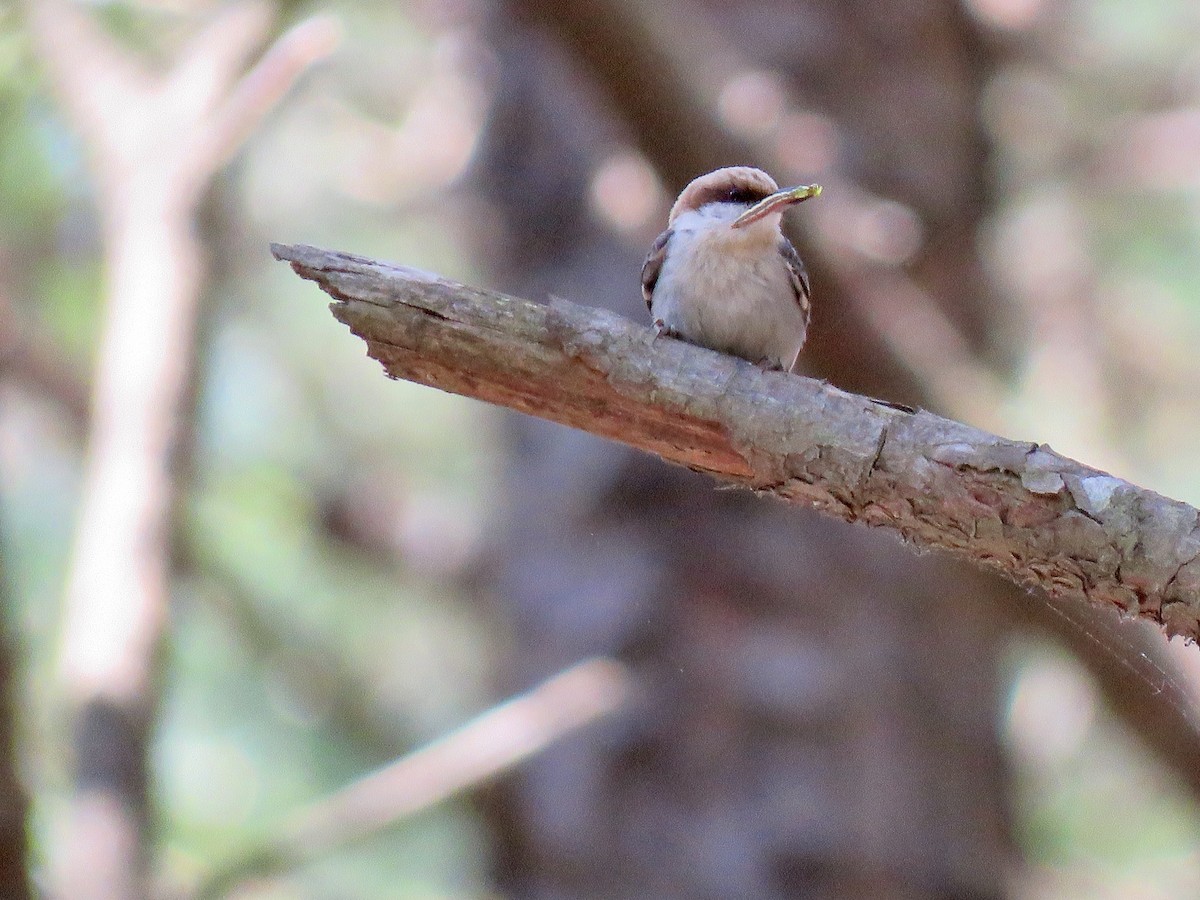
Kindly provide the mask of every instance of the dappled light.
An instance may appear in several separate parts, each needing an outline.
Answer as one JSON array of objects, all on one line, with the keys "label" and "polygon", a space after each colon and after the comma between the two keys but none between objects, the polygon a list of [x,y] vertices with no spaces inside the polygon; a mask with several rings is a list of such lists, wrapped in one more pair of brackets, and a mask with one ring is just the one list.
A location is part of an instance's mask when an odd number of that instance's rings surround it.
[{"label": "dappled light", "polygon": [[[27,0],[0,12],[0,797],[0,897],[90,900],[444,897],[970,897],[1045,900],[1185,897],[1200,891],[1200,650],[1134,618],[1180,621],[1167,598],[1200,593],[1200,474],[1200,5],[1182,0],[792,0],[281,2],[263,0]],[[697,175],[728,165],[759,166],[781,185],[822,185],[781,219],[811,282],[812,318],[799,365],[821,399],[812,417],[778,404],[790,377],[651,335],[638,274],[678,192]],[[269,242],[324,246],[476,285],[511,326],[518,311],[492,292],[546,304],[532,339],[587,383],[554,410],[611,436],[636,423],[654,450],[706,475],[577,432],[386,376],[380,366],[510,404],[534,390],[535,366],[490,384],[384,338],[366,348],[329,314],[329,298],[270,257]],[[952,547],[1047,524],[1085,549],[1125,483],[1175,499],[1173,545],[1117,549],[1175,561],[1161,572],[1122,567],[1105,553],[1038,560],[1009,545],[988,563],[1052,588],[1027,591],[913,548],[911,527],[948,483],[967,485]],[[752,480],[769,456],[739,451],[723,422],[732,409],[821,448],[845,399],[867,397],[850,422],[951,421],[1013,439],[1014,458],[974,470],[959,440],[901,467],[899,425],[868,434],[863,469],[797,480],[835,466],[824,449],[783,459],[788,478]],[[633,398],[664,404],[697,357],[712,364],[688,395],[714,405],[685,429],[656,432]],[[712,472],[732,472],[756,490],[892,527],[865,530],[744,492],[716,490]],[[469,329],[429,310],[410,316],[408,338],[467,342]],[[1084,486],[1035,467],[1054,453],[1105,471]],[[578,332],[563,300],[634,318],[627,330],[602,317]],[[401,317],[369,298],[355,309],[381,335]],[[913,490],[873,503],[879,481]],[[1151,500],[1121,533],[1144,534]]]}]

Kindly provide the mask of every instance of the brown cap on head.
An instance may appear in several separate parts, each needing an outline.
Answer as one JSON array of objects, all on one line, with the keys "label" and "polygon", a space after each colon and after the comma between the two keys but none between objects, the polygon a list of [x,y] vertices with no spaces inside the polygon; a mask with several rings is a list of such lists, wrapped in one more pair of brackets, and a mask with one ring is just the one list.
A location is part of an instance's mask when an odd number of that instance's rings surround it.
[{"label": "brown cap on head", "polygon": [[736,202],[751,205],[778,191],[778,185],[768,174],[758,168],[747,166],[736,166],[722,168],[695,178],[681,193],[670,211],[668,224],[672,224],[681,213],[697,209],[711,202]]}]

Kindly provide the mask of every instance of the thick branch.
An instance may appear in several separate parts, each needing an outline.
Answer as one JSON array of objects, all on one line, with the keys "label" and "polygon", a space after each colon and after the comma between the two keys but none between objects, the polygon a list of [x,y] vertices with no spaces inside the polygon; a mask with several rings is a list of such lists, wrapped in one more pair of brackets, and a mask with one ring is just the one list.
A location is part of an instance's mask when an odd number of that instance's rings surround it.
[{"label": "thick branch", "polygon": [[334,297],[333,314],[361,338],[390,375],[470,396],[608,437],[721,479],[850,521],[890,527],[919,547],[943,549],[1055,596],[1081,597],[1156,621],[1168,634],[1200,639],[1200,511],[1058,455],[1045,445],[1008,440],[923,411],[902,411],[808,378],[764,371],[737,359],[670,339],[655,341],[650,330],[604,310],[557,301],[541,305],[457,284],[413,269],[309,247],[273,245],[273,253]]}]

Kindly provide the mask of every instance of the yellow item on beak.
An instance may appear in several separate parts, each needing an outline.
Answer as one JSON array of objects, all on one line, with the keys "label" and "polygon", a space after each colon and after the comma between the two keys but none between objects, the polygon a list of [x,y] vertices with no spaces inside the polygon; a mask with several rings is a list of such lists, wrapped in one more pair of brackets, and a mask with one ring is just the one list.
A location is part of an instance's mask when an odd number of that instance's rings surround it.
[{"label": "yellow item on beak", "polygon": [[786,207],[820,195],[822,190],[820,184],[811,184],[780,190],[759,201],[731,223],[731,227],[736,228],[744,227]]}]

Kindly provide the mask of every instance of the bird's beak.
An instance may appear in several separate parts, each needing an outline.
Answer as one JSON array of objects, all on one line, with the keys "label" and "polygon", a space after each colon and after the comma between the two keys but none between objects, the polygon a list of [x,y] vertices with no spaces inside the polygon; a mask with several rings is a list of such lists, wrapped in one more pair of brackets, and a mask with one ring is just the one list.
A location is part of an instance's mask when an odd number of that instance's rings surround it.
[{"label": "bird's beak", "polygon": [[754,205],[732,222],[731,227],[738,228],[751,224],[775,212],[780,212],[789,206],[820,195],[822,190],[821,186],[817,184],[811,184],[780,190],[768,196]]}]

